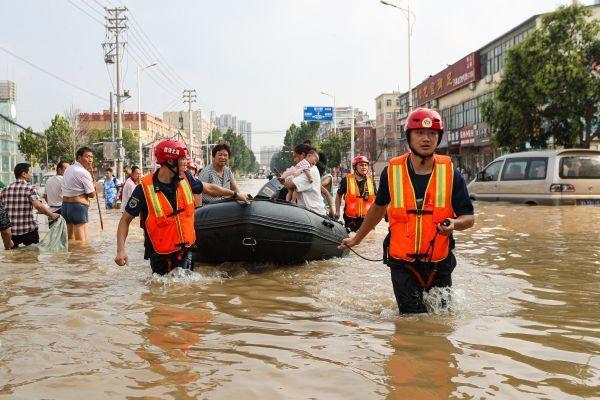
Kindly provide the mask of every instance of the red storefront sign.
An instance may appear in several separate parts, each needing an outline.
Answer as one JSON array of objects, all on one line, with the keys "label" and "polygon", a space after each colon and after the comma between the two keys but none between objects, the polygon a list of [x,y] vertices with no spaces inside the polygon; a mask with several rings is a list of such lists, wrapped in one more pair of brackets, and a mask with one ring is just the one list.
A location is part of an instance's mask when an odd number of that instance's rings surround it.
[{"label": "red storefront sign", "polygon": [[438,98],[470,83],[480,79],[480,63],[478,53],[474,52],[465,57],[437,74],[428,78],[416,88],[419,107],[420,106],[431,100]]}]

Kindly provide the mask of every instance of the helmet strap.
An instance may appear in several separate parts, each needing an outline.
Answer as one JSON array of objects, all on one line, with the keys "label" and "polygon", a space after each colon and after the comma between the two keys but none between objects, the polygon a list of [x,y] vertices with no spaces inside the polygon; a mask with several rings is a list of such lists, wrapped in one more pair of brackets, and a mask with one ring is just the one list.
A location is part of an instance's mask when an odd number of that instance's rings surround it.
[{"label": "helmet strap", "polygon": [[175,175],[172,179],[172,183],[176,183],[182,180],[179,170],[179,165],[178,160],[175,160],[175,169],[167,160],[164,165]]}]

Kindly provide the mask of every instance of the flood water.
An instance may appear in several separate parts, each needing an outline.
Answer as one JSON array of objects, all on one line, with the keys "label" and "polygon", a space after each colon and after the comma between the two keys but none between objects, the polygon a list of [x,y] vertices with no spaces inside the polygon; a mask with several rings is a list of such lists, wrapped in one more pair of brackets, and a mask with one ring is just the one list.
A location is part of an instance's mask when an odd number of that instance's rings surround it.
[{"label": "flood water", "polygon": [[[476,202],[477,220],[475,228],[456,235],[458,260],[451,297],[451,311],[441,311],[434,303],[447,292],[430,295],[432,313],[418,316],[398,316],[387,267],[352,256],[291,267],[230,264],[215,267],[199,265],[192,274],[164,277],[151,276],[148,262],[143,259],[142,234],[134,220],[128,241],[130,266],[120,268],[113,263],[118,210],[105,215],[105,231],[100,231],[93,210],[92,242],[71,246],[69,254],[0,252],[0,399],[413,399],[566,399],[599,398],[600,382],[600,207],[532,207]],[[379,258],[386,227],[382,224],[356,249],[368,257]],[[264,181],[244,181],[244,190],[254,194]]]}]

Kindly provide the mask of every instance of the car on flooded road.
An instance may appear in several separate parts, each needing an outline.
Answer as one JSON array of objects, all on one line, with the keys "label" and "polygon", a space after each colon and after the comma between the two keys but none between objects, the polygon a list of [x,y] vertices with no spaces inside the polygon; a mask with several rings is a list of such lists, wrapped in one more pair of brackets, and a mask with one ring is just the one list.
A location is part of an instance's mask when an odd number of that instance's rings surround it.
[{"label": "car on flooded road", "polygon": [[562,150],[553,150],[531,151],[509,154],[497,158],[485,167],[468,186],[470,196],[473,200],[492,201],[503,201],[533,205],[593,205],[600,206],[600,151],[584,149],[566,149]]}]

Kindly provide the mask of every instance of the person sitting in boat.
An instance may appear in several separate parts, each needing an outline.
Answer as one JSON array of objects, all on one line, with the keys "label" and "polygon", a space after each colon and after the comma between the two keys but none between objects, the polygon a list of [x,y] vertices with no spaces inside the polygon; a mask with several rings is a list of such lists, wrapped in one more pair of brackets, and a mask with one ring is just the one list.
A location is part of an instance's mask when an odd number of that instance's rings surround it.
[{"label": "person sitting in boat", "polygon": [[[198,177],[202,182],[219,185],[224,188],[238,192],[239,189],[232,172],[228,165],[229,160],[231,156],[231,148],[226,143],[221,143],[212,148],[212,153],[213,163],[202,169]],[[204,205],[214,203],[226,199],[226,197],[220,196],[214,196],[206,193],[202,195],[202,204]]]},{"label": "person sitting in boat", "polygon": [[[309,182],[312,183],[312,176],[310,168],[316,165],[319,160],[319,156],[316,150],[312,149],[308,154],[306,158],[302,160],[294,166],[287,169],[281,176],[285,180],[290,180],[298,176],[303,173],[306,175]],[[298,198],[296,190],[288,190],[286,197],[286,201],[297,203],[297,198]]]},{"label": "person sitting in boat", "polygon": [[190,172],[186,170],[187,150],[185,144],[172,140],[167,140],[158,144],[154,151],[159,169],[143,177],[140,184],[134,189],[119,223],[117,233],[117,254],[114,261],[117,265],[124,266],[129,262],[125,244],[131,222],[136,216],[141,215],[141,226],[144,231],[144,243],[145,251],[144,258],[149,260],[153,272],[162,275],[178,267],[185,269],[193,269],[191,246],[195,244],[196,237],[194,223],[194,203],[193,194],[207,193],[212,196],[225,196],[247,202],[247,196],[215,184],[207,183],[193,179]]},{"label": "person sitting in boat", "polygon": [[375,200],[376,194],[373,182],[368,170],[370,163],[367,157],[359,155],[353,160],[352,165],[354,172],[347,175],[341,181],[336,196],[335,204],[336,208],[336,215],[340,215],[340,210],[342,198],[346,199],[343,216],[345,224],[352,232],[356,232],[360,227],[369,209]]},{"label": "person sitting in boat", "polygon": [[[321,195],[321,190],[320,175],[316,165],[310,166],[311,180],[308,179],[307,175],[303,173],[291,179],[287,179],[279,178],[284,187],[290,191],[295,190],[297,193],[297,204],[301,205],[310,210],[322,215],[325,213],[325,210]],[[313,149],[310,145],[300,144],[293,149],[293,160],[296,165],[306,158]]]}]

